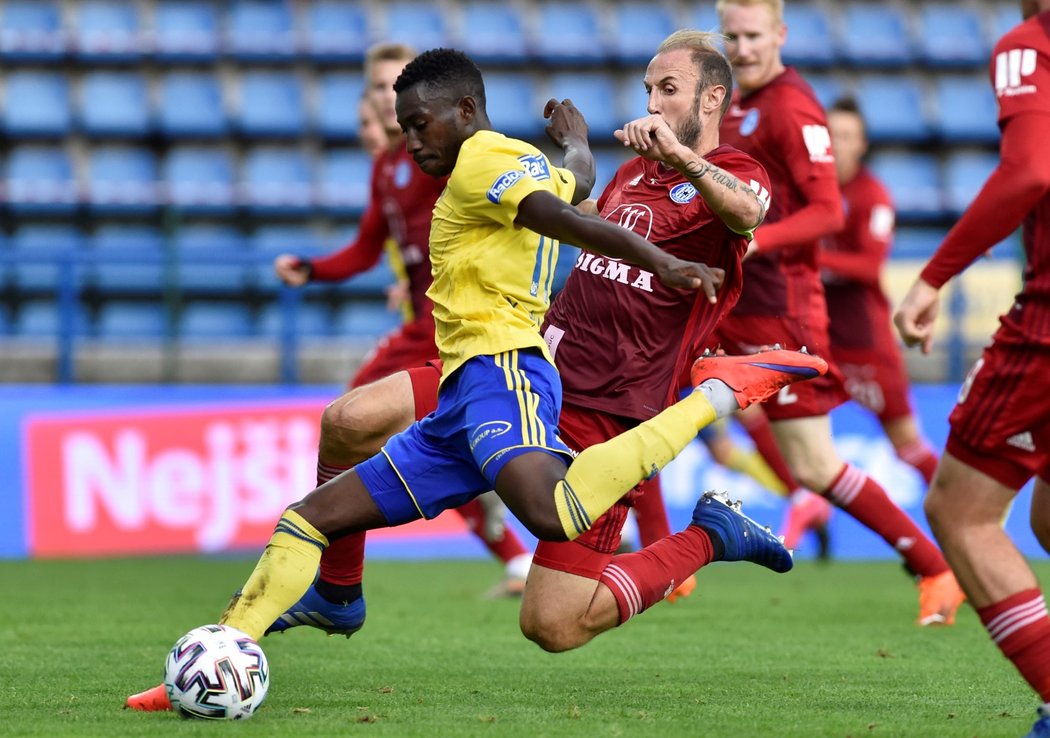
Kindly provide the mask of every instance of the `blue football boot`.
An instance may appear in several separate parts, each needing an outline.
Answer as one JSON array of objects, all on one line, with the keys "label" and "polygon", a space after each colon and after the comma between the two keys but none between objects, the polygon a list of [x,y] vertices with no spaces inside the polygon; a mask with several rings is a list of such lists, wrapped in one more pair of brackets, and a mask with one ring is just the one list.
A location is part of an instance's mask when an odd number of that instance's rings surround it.
[{"label": "blue football boot", "polygon": [[293,627],[308,626],[320,629],[331,635],[343,635],[348,638],[362,628],[365,621],[366,613],[365,599],[363,595],[350,602],[332,603],[320,595],[312,584],[300,600],[290,607],[266,630],[265,635],[283,632]]},{"label": "blue football boot", "polygon": [[718,538],[723,543],[724,551],[719,561],[750,561],[780,573],[789,571],[793,566],[793,559],[789,550],[785,548],[782,541],[767,528],[741,513],[740,502],[731,502],[725,494],[708,491],[702,495],[693,512],[692,523]]},{"label": "blue football boot", "polygon": [[1050,712],[1045,707],[1041,707],[1036,709],[1040,718],[1034,724],[1030,732],[1026,734],[1025,738],[1050,738]]}]

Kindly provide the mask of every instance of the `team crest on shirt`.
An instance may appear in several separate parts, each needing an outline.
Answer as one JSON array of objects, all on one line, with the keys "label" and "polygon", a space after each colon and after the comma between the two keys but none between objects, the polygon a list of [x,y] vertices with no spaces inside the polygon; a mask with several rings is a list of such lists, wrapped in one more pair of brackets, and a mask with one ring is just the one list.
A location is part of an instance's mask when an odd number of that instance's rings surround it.
[{"label": "team crest on shirt", "polygon": [[756,108],[751,108],[746,114],[740,125],[739,132],[741,136],[749,136],[757,129],[760,117],[760,111]]},{"label": "team crest on shirt", "polygon": [[540,181],[550,179],[550,171],[546,157],[540,154],[534,155],[525,155],[518,158],[522,163],[526,173],[535,180]]},{"label": "team crest on shirt", "polygon": [[501,197],[510,187],[527,175],[523,170],[510,170],[500,175],[488,190],[487,195],[487,199],[495,204],[499,204]]},{"label": "team crest on shirt", "polygon": [[411,166],[408,161],[404,160],[398,162],[394,172],[393,183],[399,189],[403,189],[408,186],[411,180],[412,174]]},{"label": "team crest on shirt", "polygon": [[675,186],[671,189],[669,194],[672,201],[681,204],[686,204],[695,198],[697,191],[692,183],[684,182]]}]

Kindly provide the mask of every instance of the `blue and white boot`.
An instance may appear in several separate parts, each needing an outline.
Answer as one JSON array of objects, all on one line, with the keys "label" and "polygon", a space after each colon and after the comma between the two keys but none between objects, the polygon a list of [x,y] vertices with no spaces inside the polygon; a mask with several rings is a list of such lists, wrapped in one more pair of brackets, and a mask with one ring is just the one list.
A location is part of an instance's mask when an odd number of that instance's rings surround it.
[{"label": "blue and white boot", "polygon": [[709,491],[702,495],[693,511],[692,524],[704,529],[710,535],[718,538],[723,546],[723,555],[717,560],[728,561],[750,561],[780,573],[789,571],[793,566],[793,557],[780,538],[773,534],[769,528],[758,523],[742,513],[740,502],[732,502],[725,494]]},{"label": "blue and white boot", "polygon": [[365,599],[363,595],[352,601],[339,603],[330,602],[319,594],[313,583],[300,600],[290,607],[266,630],[265,635],[284,632],[293,627],[304,626],[313,627],[324,631],[329,635],[343,635],[348,638],[363,627],[366,615]]}]

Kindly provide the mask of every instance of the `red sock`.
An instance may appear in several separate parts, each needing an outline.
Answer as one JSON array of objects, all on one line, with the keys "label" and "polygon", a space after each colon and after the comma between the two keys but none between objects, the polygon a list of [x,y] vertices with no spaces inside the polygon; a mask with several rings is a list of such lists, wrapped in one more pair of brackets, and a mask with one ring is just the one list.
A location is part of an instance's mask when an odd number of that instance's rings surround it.
[{"label": "red sock", "polygon": [[648,546],[672,534],[658,475],[647,480],[640,482],[635,488],[631,499],[634,510],[642,547]]},{"label": "red sock", "polygon": [[665,538],[639,551],[615,556],[604,570],[599,581],[609,588],[617,602],[620,625],[664,598],[679,584],[699,569],[712,561],[713,549],[709,535],[697,526],[689,525],[685,530]]},{"label": "red sock", "polygon": [[919,471],[929,487],[938,463],[938,457],[923,439],[917,439],[912,442],[897,448],[896,452],[899,458]]},{"label": "red sock", "polygon": [[742,426],[749,435],[757,450],[784,485],[787,490],[797,490],[800,486],[793,476],[781,453],[772,431],[768,420],[764,413],[738,415]]},{"label": "red sock", "polygon": [[993,640],[1045,703],[1050,702],[1050,621],[1043,595],[1037,587],[1016,593],[999,602],[977,609],[979,617]]},{"label": "red sock", "polygon": [[466,523],[471,532],[480,540],[493,555],[497,557],[505,564],[517,556],[528,553],[528,551],[514,531],[508,526],[504,526],[502,536],[496,540],[488,540],[484,533],[484,510],[480,501],[476,498],[455,509]]},{"label": "red sock", "polygon": [[[319,578],[332,584],[343,585],[362,584],[365,553],[365,532],[345,535],[336,539],[322,552],[319,568]],[[336,466],[323,463],[319,460],[317,468],[317,481],[318,487],[352,467]]]},{"label": "red sock", "polygon": [[933,576],[946,571],[948,566],[941,552],[919,527],[891,500],[881,486],[862,471],[847,463],[825,493],[830,500],[881,537],[901,554],[911,572],[918,576]]}]

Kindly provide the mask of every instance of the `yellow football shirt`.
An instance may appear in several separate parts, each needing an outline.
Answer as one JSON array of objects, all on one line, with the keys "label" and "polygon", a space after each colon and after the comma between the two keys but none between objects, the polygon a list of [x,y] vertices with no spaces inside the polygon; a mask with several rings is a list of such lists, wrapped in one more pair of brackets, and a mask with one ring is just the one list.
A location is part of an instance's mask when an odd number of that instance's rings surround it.
[{"label": "yellow football shirt", "polygon": [[437,346],[444,365],[443,378],[450,375],[469,358],[536,346],[551,360],[539,331],[550,301],[550,293],[558,252],[559,242],[514,225],[519,203],[529,194],[544,189],[569,203],[575,187],[575,176],[568,170],[554,167],[543,153],[529,144],[492,131],[480,131],[464,142],[446,188],[435,204],[430,236],[430,256],[434,280],[427,294],[433,299]]}]

